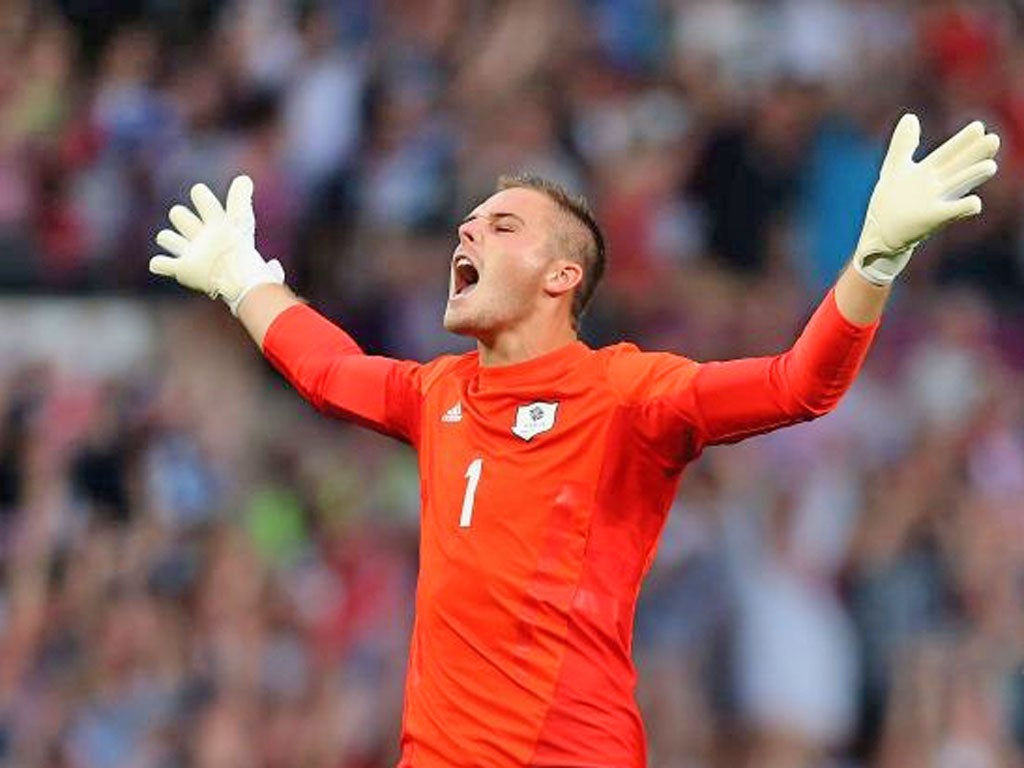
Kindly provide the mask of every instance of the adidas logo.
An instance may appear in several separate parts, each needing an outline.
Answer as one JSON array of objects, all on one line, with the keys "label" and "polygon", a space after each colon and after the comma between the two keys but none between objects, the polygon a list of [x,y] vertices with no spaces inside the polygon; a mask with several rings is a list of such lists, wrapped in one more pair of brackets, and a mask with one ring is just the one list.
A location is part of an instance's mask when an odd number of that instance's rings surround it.
[{"label": "adidas logo", "polygon": [[461,401],[457,401],[455,405],[448,409],[441,417],[442,422],[449,423],[456,423],[462,421],[462,414]]}]

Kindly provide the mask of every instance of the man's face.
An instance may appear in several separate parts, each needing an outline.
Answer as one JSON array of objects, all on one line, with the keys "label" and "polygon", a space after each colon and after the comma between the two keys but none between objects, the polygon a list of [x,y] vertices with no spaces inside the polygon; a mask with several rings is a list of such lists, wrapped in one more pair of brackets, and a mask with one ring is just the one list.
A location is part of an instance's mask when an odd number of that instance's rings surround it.
[{"label": "man's face", "polygon": [[553,237],[559,214],[556,204],[543,193],[529,188],[510,188],[494,194],[470,213],[458,229],[458,243],[452,258],[449,298],[444,317],[444,326],[449,331],[478,338],[486,338],[515,325],[535,311],[544,296],[544,283],[554,257]]}]

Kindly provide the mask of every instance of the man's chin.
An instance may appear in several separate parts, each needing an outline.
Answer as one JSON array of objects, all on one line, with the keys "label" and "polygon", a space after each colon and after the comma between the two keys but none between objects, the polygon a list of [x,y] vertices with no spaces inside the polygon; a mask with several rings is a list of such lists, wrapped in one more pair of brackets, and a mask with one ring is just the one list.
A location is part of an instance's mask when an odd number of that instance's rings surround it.
[{"label": "man's chin", "polygon": [[457,335],[470,336],[476,336],[477,325],[471,318],[465,317],[460,317],[458,313],[450,310],[445,312],[443,320],[443,326],[449,332]]}]

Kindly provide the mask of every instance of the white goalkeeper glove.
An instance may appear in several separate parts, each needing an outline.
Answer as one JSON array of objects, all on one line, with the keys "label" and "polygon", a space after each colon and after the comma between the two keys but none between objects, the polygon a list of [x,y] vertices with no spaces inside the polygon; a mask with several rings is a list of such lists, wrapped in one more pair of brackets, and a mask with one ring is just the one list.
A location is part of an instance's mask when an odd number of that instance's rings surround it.
[{"label": "white goalkeeper glove", "polygon": [[878,285],[888,285],[906,266],[916,245],[928,236],[954,221],[981,213],[982,203],[977,195],[964,196],[993,176],[997,170],[994,157],[1000,145],[996,134],[986,134],[982,122],[972,122],[918,163],[912,159],[920,140],[920,123],[914,114],[905,114],[896,126],[880,174],[869,203],[863,229],[853,257],[853,267],[867,280]]},{"label": "white goalkeeper glove", "polygon": [[205,293],[212,298],[222,297],[236,316],[241,301],[252,288],[262,284],[284,284],[284,271],[277,259],[266,263],[255,247],[255,218],[252,205],[253,183],[247,175],[239,175],[232,181],[227,195],[226,210],[206,184],[195,184],[189,193],[198,215],[185,206],[177,204],[169,210],[169,218],[175,229],[163,229],[156,236],[156,243],[174,256],[158,255],[151,259],[149,269],[153,274],[175,278],[182,285]]}]

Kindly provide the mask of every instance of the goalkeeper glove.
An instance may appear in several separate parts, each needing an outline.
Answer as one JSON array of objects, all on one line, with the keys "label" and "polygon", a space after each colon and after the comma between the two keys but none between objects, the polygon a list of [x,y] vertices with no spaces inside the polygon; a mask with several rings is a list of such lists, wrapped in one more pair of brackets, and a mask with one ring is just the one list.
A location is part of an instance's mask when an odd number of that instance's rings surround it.
[{"label": "goalkeeper glove", "polygon": [[174,256],[158,255],[151,259],[149,269],[154,274],[174,278],[183,286],[206,293],[211,298],[222,297],[235,315],[242,300],[251,289],[260,284],[284,284],[284,272],[278,260],[265,261],[255,248],[255,218],[252,205],[253,183],[249,176],[241,175],[233,180],[228,192],[225,210],[211,190],[204,183],[192,186],[190,194],[198,216],[185,206],[176,205],[169,211],[169,218],[175,229],[163,229],[156,235],[156,243]]},{"label": "goalkeeper glove", "polygon": [[993,159],[999,147],[999,137],[994,134],[986,134],[982,122],[972,122],[918,163],[912,159],[920,140],[920,123],[914,114],[905,114],[896,126],[880,174],[869,203],[863,229],[853,257],[853,267],[867,280],[878,285],[888,285],[906,266],[916,245],[930,235],[954,221],[981,213],[982,203],[977,195],[962,197],[996,174],[997,166]]}]

